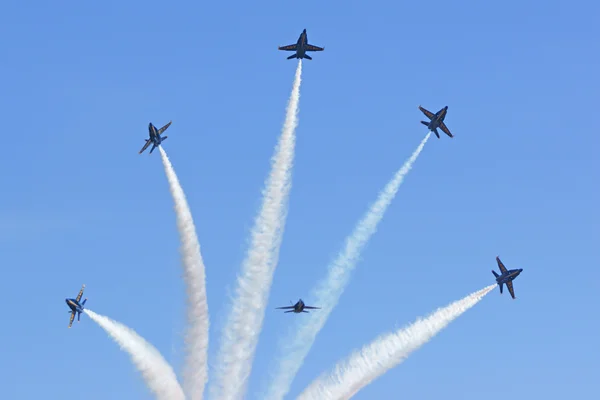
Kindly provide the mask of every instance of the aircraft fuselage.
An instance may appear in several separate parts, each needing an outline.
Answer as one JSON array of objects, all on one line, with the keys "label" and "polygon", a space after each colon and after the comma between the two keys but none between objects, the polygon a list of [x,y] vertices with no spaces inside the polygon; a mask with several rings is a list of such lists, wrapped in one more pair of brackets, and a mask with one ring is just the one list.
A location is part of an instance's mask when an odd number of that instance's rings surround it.
[{"label": "aircraft fuselage", "polygon": [[305,305],[303,301],[301,300],[297,302],[294,307],[294,311],[295,313],[299,313],[303,312]]},{"label": "aircraft fuselage", "polygon": [[150,122],[149,127],[149,132],[150,140],[156,145],[160,145],[161,141],[162,141],[160,135],[158,135],[158,132],[156,128]]},{"label": "aircraft fuselage", "polygon": [[444,121],[445,117],[447,112],[448,106],[445,107],[437,113],[436,113],[433,123],[435,120],[436,125],[440,126],[439,125],[440,123]]},{"label": "aircraft fuselage", "polygon": [[509,270],[504,274],[501,275],[496,278],[496,282],[499,284],[504,284],[513,280],[524,270],[522,269],[512,269],[514,270]]},{"label": "aircraft fuselage", "polygon": [[69,308],[74,312],[82,312],[83,310],[81,306],[75,299],[71,299],[67,298],[65,300]]},{"label": "aircraft fuselage", "polygon": [[300,36],[297,42],[297,49],[296,53],[297,57],[298,58],[302,59],[304,56],[306,51],[305,50],[305,46],[307,42],[307,37],[306,30],[304,30],[302,34]]},{"label": "aircraft fuselage", "polygon": [[441,110],[434,114],[430,121],[428,125],[431,131],[435,131],[436,129],[440,127],[441,123],[443,122],[447,112],[448,106],[446,106]]}]

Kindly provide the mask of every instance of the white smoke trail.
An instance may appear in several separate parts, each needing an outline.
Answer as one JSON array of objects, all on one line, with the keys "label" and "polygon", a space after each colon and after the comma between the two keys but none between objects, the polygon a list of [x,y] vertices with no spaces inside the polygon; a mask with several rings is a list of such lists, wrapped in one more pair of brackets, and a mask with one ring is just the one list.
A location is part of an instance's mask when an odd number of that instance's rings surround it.
[{"label": "white smoke trail", "polygon": [[251,246],[242,266],[242,272],[237,281],[236,295],[223,332],[222,341],[217,360],[217,379],[211,382],[211,396],[220,400],[231,400],[241,398],[245,392],[263,320],[274,271],[277,263],[287,212],[287,202],[291,185],[291,175],[294,153],[302,64],[301,59],[297,67],[291,95],[288,104],[284,126],[272,160],[272,168],[265,185],[262,207],[256,219],[251,235]]},{"label": "white smoke trail", "polygon": [[316,338],[339,299],[344,290],[352,271],[358,262],[361,251],[375,231],[384,214],[397,192],[405,177],[421,152],[431,133],[429,132],[413,153],[379,195],[377,199],[356,227],[353,233],[347,238],[345,247],[339,254],[337,258],[328,268],[328,276],[319,283],[313,293],[314,304],[323,308],[317,312],[312,313],[298,322],[296,327],[291,331],[293,336],[282,340],[281,344],[282,348],[277,373],[273,379],[265,398],[271,400],[281,400],[288,392],[292,382]]},{"label": "white smoke trail", "polygon": [[159,149],[173,199],[176,216],[177,226],[181,243],[180,253],[182,258],[188,305],[187,314],[188,326],[186,334],[186,354],[183,378],[185,390],[190,400],[202,400],[204,388],[208,379],[207,364],[209,325],[209,320],[205,281],[205,268],[193,219],[183,190],[166,153],[160,145]]},{"label": "white smoke trail", "polygon": [[90,310],[86,309],[84,311],[88,316],[105,330],[119,346],[129,354],[135,366],[141,373],[147,385],[159,400],[184,400],[185,398],[183,391],[172,368],[156,349],[131,329],[107,317],[97,314]]},{"label": "white smoke trail", "polygon": [[380,336],[375,340],[336,365],[329,376],[323,375],[316,380],[299,396],[297,400],[309,400],[313,399],[326,400],[348,399],[374,380],[402,362],[413,352],[426,343],[456,318],[475,305],[488,293],[495,288],[495,284],[489,286],[434,312],[424,319],[419,319],[411,325],[395,332]]}]

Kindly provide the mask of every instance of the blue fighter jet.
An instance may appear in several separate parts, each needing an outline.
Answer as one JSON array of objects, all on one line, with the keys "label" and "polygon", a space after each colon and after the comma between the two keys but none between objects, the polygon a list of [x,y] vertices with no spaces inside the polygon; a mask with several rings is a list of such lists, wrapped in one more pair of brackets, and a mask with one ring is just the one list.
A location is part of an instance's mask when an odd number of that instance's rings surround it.
[{"label": "blue fighter jet", "polygon": [[146,139],[146,142],[142,149],[139,152],[140,155],[143,152],[148,148],[150,144],[154,144],[149,153],[150,155],[155,148],[161,144],[161,142],[167,139],[167,136],[161,137],[161,134],[171,125],[172,121],[161,128],[157,130],[157,128],[150,122],[148,127],[149,131],[149,139]]},{"label": "blue fighter jet", "polygon": [[80,301],[84,291],[85,285],[84,284],[75,299],[71,299],[67,298],[65,300],[70,309],[69,313],[71,313],[70,321],[68,328],[71,328],[76,312],[78,317],[78,322],[80,322],[80,316],[84,309],[84,306],[87,300],[87,297],[81,304]]},{"label": "blue fighter jet", "polygon": [[505,283],[512,297],[515,300],[515,296],[512,282],[524,269],[519,269],[507,270],[507,269],[499,258],[500,257],[496,257],[496,260],[499,267],[501,273],[499,274],[492,270],[492,272],[496,278],[496,281],[500,288],[501,295],[503,291],[503,286]]},{"label": "blue fighter jet", "polygon": [[301,59],[306,58],[304,59],[312,60],[312,58],[305,53],[308,51],[323,51],[325,47],[319,47],[314,45],[308,44],[306,29],[304,29],[297,41],[297,43],[285,46],[279,46],[277,50],[292,51],[296,53],[286,58],[289,60],[294,58]]},{"label": "blue fighter jet", "polygon": [[307,313],[309,312],[304,309],[320,309],[320,307],[306,306],[302,299],[298,299],[300,300],[294,304],[294,305],[282,307],[278,307],[275,309],[286,309],[290,310],[283,313],[288,313],[292,312],[297,313]]},{"label": "blue fighter jet", "polygon": [[434,132],[439,140],[440,136],[437,130],[438,127],[445,133],[450,137],[453,138],[453,136],[445,124],[444,121],[448,109],[448,105],[434,114],[431,112],[420,106],[418,107],[430,120],[430,122],[422,121],[420,122],[427,126],[430,131]]}]

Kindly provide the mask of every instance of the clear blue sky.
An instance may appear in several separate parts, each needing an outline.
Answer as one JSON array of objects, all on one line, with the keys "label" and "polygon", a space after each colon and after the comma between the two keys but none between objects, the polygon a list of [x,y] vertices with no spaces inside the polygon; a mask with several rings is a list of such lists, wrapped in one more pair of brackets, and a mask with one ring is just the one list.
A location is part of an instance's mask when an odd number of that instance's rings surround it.
[{"label": "clear blue sky", "polygon": [[89,1],[26,4],[11,0],[1,3],[0,106],[4,132],[0,229],[2,339],[0,360],[2,399],[63,399],[70,396],[92,399],[141,399],[152,398],[125,354],[86,316],[69,331],[66,297],[74,297],[85,282],[89,308],[127,324],[153,343],[179,372],[183,360],[184,294],[172,201],[158,153],[138,155],[150,121],[159,126],[173,119],[165,146],[190,201],[207,267],[212,357],[248,240],[273,148],[279,135],[296,65],[276,46],[294,43],[304,27],[311,43],[327,48],[304,63],[295,167],[289,217],[249,389],[249,399],[265,384],[277,340],[298,315],[281,314],[272,308],[307,296],[375,196],[426,134],[418,104],[434,112],[448,104],[447,124],[456,137],[431,138],[371,241],[347,289],[298,374],[290,394],[295,395],[338,360],[375,337],[492,283],[496,254],[511,268],[525,268],[515,283],[516,301],[496,290],[401,365],[361,392],[356,399],[453,397],[462,399],[591,398],[596,390],[600,288],[598,249],[600,238],[598,132],[600,33],[596,20],[600,7],[596,1],[464,2],[344,2],[288,1],[200,3]]}]

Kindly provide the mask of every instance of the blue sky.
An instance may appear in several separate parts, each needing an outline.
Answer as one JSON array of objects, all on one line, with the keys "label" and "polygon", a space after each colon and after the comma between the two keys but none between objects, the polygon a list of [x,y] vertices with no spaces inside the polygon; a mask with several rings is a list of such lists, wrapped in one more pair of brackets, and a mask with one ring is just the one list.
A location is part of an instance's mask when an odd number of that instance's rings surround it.
[{"label": "blue sky", "polygon": [[2,47],[0,108],[3,118],[4,144],[0,225],[2,340],[3,399],[58,399],[85,394],[88,399],[152,398],[125,354],[86,316],[69,331],[65,297],[73,297],[85,282],[88,308],[127,324],[155,345],[179,373],[183,357],[184,293],[172,202],[158,153],[138,155],[150,121],[160,126],[172,119],[166,149],[189,199],[205,259],[211,323],[211,356],[215,354],[235,276],[247,249],[249,232],[261,201],[260,194],[283,119],[296,65],[276,46],[294,43],[304,27],[311,43],[327,48],[304,63],[295,166],[289,216],[249,388],[249,399],[266,384],[277,341],[299,315],[280,314],[272,308],[307,296],[370,203],[426,134],[418,104],[434,112],[448,104],[447,124],[456,138],[430,139],[366,250],[340,303],[319,336],[291,388],[292,397],[341,358],[383,332],[394,329],[493,282],[496,254],[511,268],[525,268],[515,283],[516,301],[495,290],[405,362],[360,392],[356,399],[459,397],[465,399],[531,398],[591,398],[597,373],[599,281],[597,250],[600,237],[598,137],[595,110],[600,101],[598,26],[590,17],[600,12],[597,1],[537,1],[500,3],[431,1],[426,4],[352,1],[341,3],[267,1],[253,3],[79,2],[27,5],[11,0],[0,5]]}]

